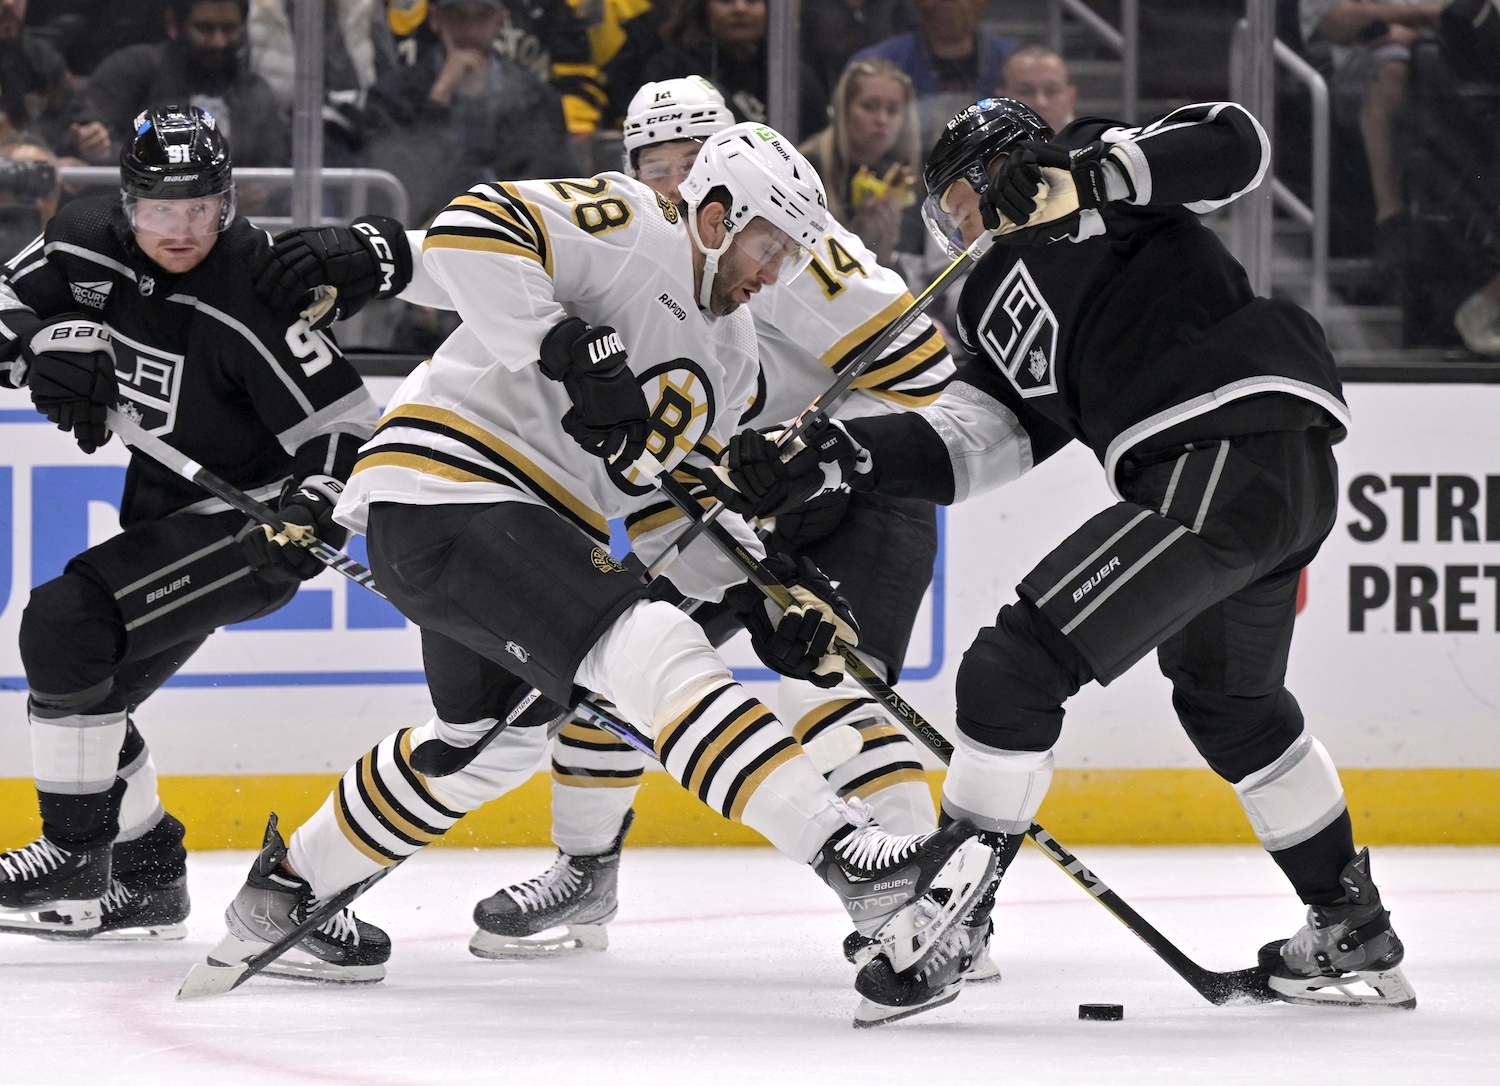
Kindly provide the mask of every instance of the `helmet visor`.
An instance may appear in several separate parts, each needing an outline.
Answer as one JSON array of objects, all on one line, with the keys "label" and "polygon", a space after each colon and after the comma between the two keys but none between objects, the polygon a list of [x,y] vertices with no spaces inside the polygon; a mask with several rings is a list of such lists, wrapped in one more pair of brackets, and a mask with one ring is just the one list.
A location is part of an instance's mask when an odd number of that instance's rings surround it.
[{"label": "helmet visor", "polygon": [[184,237],[216,235],[224,230],[232,220],[235,212],[235,196],[233,185],[217,193],[180,199],[170,199],[139,197],[127,194],[123,196],[123,207],[132,231],[162,237]]},{"label": "helmet visor", "polygon": [[981,162],[970,163],[959,177],[938,192],[930,193],[923,204],[922,217],[932,235],[952,259],[957,259],[984,230],[979,199],[989,186],[989,178]]},{"label": "helmet visor", "polygon": [[813,254],[811,249],[801,245],[780,229],[773,228],[765,231],[741,231],[735,240],[743,256],[753,266],[760,269],[774,269],[778,281],[788,282],[794,279],[810,265]]}]

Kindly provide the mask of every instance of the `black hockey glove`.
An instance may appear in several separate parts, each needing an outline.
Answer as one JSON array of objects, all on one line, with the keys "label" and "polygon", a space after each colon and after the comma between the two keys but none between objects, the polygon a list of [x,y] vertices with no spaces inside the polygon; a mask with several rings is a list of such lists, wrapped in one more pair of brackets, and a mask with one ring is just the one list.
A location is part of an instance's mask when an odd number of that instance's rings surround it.
[{"label": "black hockey glove", "polygon": [[55,318],[42,326],[22,347],[31,397],[35,407],[60,429],[72,432],[82,451],[90,454],[110,440],[106,411],[118,403],[118,383],[115,375],[113,348],[108,331],[100,323],[74,314]]},{"label": "black hockey glove", "polygon": [[[307,228],[280,233],[256,269],[254,286],[260,297],[279,312],[298,310],[314,329],[324,329],[338,320],[351,317],[372,300],[394,296],[407,287],[413,273],[413,257],[402,225],[393,219],[374,215],[358,218],[348,227]],[[309,298],[309,293],[322,286],[335,288],[336,292]]]},{"label": "black hockey glove", "polygon": [[541,343],[539,365],[546,376],[563,384],[574,406],[562,418],[562,427],[586,452],[626,468],[645,450],[650,430],[650,408],[637,380],[628,367],[628,356],[614,328],[607,326],[592,327],[580,318],[569,316],[551,329]]},{"label": "black hockey glove", "polygon": [[769,517],[847,484],[854,476],[870,470],[870,456],[839,422],[821,416],[798,442],[794,442],[788,459],[781,459],[790,450],[774,445],[782,430],[781,426],[763,431],[748,429],[731,438],[719,464],[700,474],[709,492],[731,509],[746,516]]},{"label": "black hockey glove", "polygon": [[247,563],[255,574],[269,584],[292,584],[311,579],[323,571],[325,565],[296,542],[310,533],[319,541],[333,547],[341,547],[348,537],[348,531],[333,520],[333,512],[343,488],[339,480],[323,475],[313,475],[295,485],[290,481],[284,486],[278,505],[278,514],[286,526],[286,532],[277,536],[268,526],[253,522],[240,537],[241,550]]},{"label": "black hockey glove", "polygon": [[778,674],[807,681],[824,690],[836,686],[844,679],[844,660],[831,646],[835,635],[850,648],[858,643],[858,628],[849,605],[807,556],[795,560],[785,554],[766,557],[763,567],[792,592],[795,603],[783,613],[753,584],[748,582],[731,588],[726,596],[750,633],[753,649],[764,664]]},{"label": "black hockey glove", "polygon": [[1018,245],[1062,241],[1074,233],[1082,210],[1100,208],[1112,200],[1130,197],[1133,192],[1123,169],[1109,156],[1113,145],[1098,141],[1072,151],[1055,144],[1038,141],[1023,141],[1012,146],[997,176],[982,197],[981,212],[985,228],[998,232],[998,242]]}]

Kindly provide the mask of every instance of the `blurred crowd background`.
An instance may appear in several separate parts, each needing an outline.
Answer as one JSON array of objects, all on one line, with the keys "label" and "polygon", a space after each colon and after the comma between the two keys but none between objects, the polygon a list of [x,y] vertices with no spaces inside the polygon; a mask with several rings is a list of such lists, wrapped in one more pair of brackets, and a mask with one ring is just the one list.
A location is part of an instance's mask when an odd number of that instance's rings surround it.
[{"label": "blurred crowd background", "polygon": [[[1314,275],[1326,285],[1321,313],[1336,350],[1500,361],[1500,0],[1277,0],[1276,288],[1306,301]],[[481,180],[578,175],[619,168],[619,128],[631,96],[645,82],[698,73],[716,83],[738,119],[768,121],[771,0],[325,0],[323,166],[388,171],[403,194],[407,225],[423,225],[453,194]],[[825,180],[833,213],[919,290],[943,265],[919,222],[923,152],[947,117],[977,98],[1001,93],[1027,102],[1055,129],[1084,113],[1142,122],[1181,103],[1230,97],[1240,0],[1076,0],[801,0],[794,56],[796,99],[787,124]],[[293,0],[0,0],[0,255],[8,259],[42,228],[61,202],[109,179],[80,167],[112,167],[135,116],[148,106],[188,100],[213,111],[230,137],[236,168],[291,166],[296,39]],[[394,305],[349,332],[366,346],[428,352],[451,326],[443,315]],[[289,188],[283,177],[241,179],[238,198],[243,213],[286,221]],[[1327,149],[1326,259],[1314,266],[1306,210],[1315,204],[1318,142]],[[324,209],[331,219],[353,214],[347,188],[330,184]],[[1125,59],[1116,28],[1132,18]],[[1326,91],[1328,131],[1313,122]],[[396,204],[378,188],[359,200]]]}]

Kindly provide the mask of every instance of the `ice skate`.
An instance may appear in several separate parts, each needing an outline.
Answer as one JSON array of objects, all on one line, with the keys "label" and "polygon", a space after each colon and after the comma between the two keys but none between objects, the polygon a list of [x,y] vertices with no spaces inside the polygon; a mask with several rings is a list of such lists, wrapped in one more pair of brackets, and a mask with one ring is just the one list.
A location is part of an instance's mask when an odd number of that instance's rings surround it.
[{"label": "ice skate", "polygon": [[[181,821],[166,813],[156,826],[136,840],[116,843],[112,850],[110,885],[101,899],[101,923],[89,937],[95,941],[165,941],[185,939],[187,931],[185,923],[190,911],[183,840],[185,830]],[[43,938],[55,939],[60,936],[48,933]]]},{"label": "ice skate", "polygon": [[[268,822],[264,847],[255,861],[246,882],[226,910],[227,934],[208,956],[209,965],[224,966],[240,962],[262,951],[302,921],[318,904],[307,882],[280,869],[287,850],[278,830],[274,814]],[[263,970],[265,974],[332,983],[371,983],[383,979],[391,945],[385,932],[356,918],[348,908],[339,911]]]},{"label": "ice skate", "polygon": [[1289,939],[1268,944],[1260,951],[1260,967],[1267,971],[1270,990],[1286,1002],[1314,1005],[1416,1007],[1416,997],[1399,967],[1405,952],[1370,875],[1368,848],[1363,850],[1346,866],[1339,879],[1346,892],[1346,904],[1309,906],[1307,925]]},{"label": "ice skate", "polygon": [[0,931],[36,934],[46,933],[75,938],[93,935],[101,926],[101,900],[110,885],[110,849],[68,849],[43,836],[22,848],[0,853]]},{"label": "ice skate", "polygon": [[[855,824],[841,835],[834,835],[813,862],[814,869],[842,898],[859,934],[874,939],[897,972],[920,969],[937,950],[940,938],[965,916],[994,874],[994,851],[977,838],[977,831],[969,822],[955,822],[929,834],[897,836],[886,833],[874,821],[868,806],[856,799],[847,804]],[[925,899],[930,907],[917,907]]]},{"label": "ice skate", "polygon": [[593,856],[573,856],[560,851],[551,867],[541,875],[500,890],[475,905],[474,920],[478,928],[469,942],[469,950],[478,957],[497,960],[535,958],[587,951],[603,951],[609,944],[605,925],[617,915],[617,878],[622,844],[634,818],[633,810],[627,811],[619,833],[607,852]]}]

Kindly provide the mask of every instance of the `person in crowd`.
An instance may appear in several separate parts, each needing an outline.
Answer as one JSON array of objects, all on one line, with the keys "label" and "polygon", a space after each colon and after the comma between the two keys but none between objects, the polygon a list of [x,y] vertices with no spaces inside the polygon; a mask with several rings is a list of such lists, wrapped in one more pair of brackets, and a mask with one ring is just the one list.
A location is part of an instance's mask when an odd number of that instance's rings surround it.
[{"label": "person in crowd", "polygon": [[63,57],[51,43],[26,26],[27,0],[0,0],[0,132],[16,133],[26,131],[44,138],[53,151],[67,150],[67,127],[74,86]]},{"label": "person in crowd", "polygon": [[1017,45],[1012,39],[992,33],[980,26],[988,7],[988,0],[910,0],[919,24],[915,30],[889,38],[853,55],[854,61],[880,56],[895,62],[911,79],[918,97],[923,147],[930,146],[950,116],[966,104],[992,92],[999,81],[1003,64]]},{"label": "person in crowd", "polygon": [[91,75],[75,108],[75,122],[71,130],[76,151],[88,163],[105,164],[117,159],[121,149],[134,135],[134,120],[142,111],[172,102],[190,102],[212,113],[223,135],[233,141],[238,166],[284,166],[290,163],[290,126],[267,82],[248,68],[243,59],[249,0],[170,0],[165,15],[166,42],[132,45],[107,57]]},{"label": "person in crowd", "polygon": [[915,92],[909,77],[891,61],[879,57],[853,62],[840,77],[832,97],[830,126],[806,142],[801,148],[825,182],[831,215],[856,234],[888,266],[895,251],[922,252],[925,237],[914,197],[921,162]]},{"label": "person in crowd", "polygon": [[[697,74],[709,79],[720,91],[737,119],[766,123],[769,116],[767,36],[768,24],[768,0],[683,0],[661,28],[664,47],[643,67],[642,80],[656,82]],[[801,63],[796,121],[799,134],[820,131],[827,124],[827,92],[812,66]]]},{"label": "person in crowd", "polygon": [[58,178],[59,162],[43,140],[21,133],[6,138],[0,145],[0,157],[7,161],[0,163],[0,261],[8,260],[43,230],[58,210],[61,194]]},{"label": "person in crowd", "polygon": [[575,173],[562,102],[555,89],[494,49],[508,22],[503,0],[436,0],[426,18],[433,34],[413,36],[415,59],[386,73],[370,91],[369,108],[376,130],[366,151],[369,162],[393,171],[407,187],[416,221],[425,221],[444,205],[453,192],[491,177],[567,176]]},{"label": "person in crowd", "polygon": [[[368,90],[375,81],[382,58],[389,62],[391,50],[381,48],[376,36],[384,34],[384,12],[378,0],[327,0],[325,10],[323,78],[324,88],[324,165],[338,166],[355,165],[364,134],[363,111]],[[281,110],[289,116],[294,103],[296,51],[293,0],[251,0],[248,25],[250,67],[269,85]]]},{"label": "person in crowd", "polygon": [[42,0],[30,5],[26,21],[29,26],[52,35],[71,72],[79,78],[88,76],[106,56],[130,45],[161,42],[166,39],[164,13],[169,0]]},{"label": "person in crowd", "polygon": [[645,65],[660,47],[665,5],[646,0],[569,0],[586,29],[594,62],[599,71],[608,102],[600,126],[617,131],[624,122],[633,95],[645,81],[641,74]]},{"label": "person in crowd", "polygon": [[917,23],[909,0],[803,0],[801,7],[801,28],[800,43],[803,59],[812,66],[824,87],[834,87],[854,53],[890,38],[915,30]]},{"label": "person in crowd", "polygon": [[1074,120],[1078,92],[1063,57],[1048,46],[1040,44],[1026,44],[1018,48],[1008,59],[1002,69],[1001,79],[996,91],[997,95],[1022,102],[1036,112],[1056,132]]},{"label": "person in crowd", "polygon": [[1421,0],[1407,3],[1402,0],[1299,0],[1299,18],[1304,41],[1310,45],[1321,38],[1332,46],[1333,73],[1329,85],[1335,121],[1359,130],[1369,165],[1376,233],[1376,258],[1390,276],[1398,275],[1410,247],[1411,222],[1407,206],[1402,162],[1400,129],[1408,104],[1410,46],[1421,36],[1435,31],[1444,4]]},{"label": "person in crowd", "polygon": [[[607,100],[584,15],[565,0],[504,0],[508,21],[492,46],[497,52],[554,89],[560,94],[569,133],[580,141],[598,128]],[[394,52],[400,64],[414,64],[438,31],[429,20],[435,0],[386,0],[387,24],[395,37]]]}]

